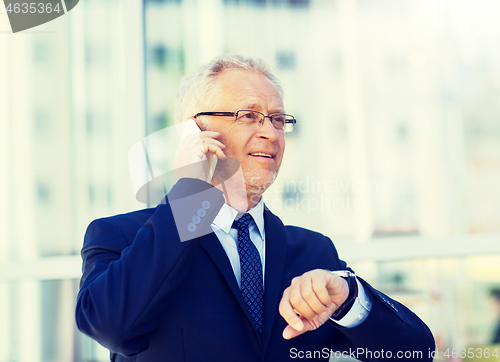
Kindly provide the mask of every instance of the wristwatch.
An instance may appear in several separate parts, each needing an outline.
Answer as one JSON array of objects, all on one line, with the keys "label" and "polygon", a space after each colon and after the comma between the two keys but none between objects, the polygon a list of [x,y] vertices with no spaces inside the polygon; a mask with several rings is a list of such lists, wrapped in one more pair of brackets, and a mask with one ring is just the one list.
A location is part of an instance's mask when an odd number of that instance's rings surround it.
[{"label": "wristwatch", "polygon": [[347,298],[341,306],[333,313],[331,317],[335,320],[339,320],[343,318],[348,312],[354,303],[357,297],[358,293],[357,282],[355,273],[347,270],[339,270],[337,271],[331,271],[331,273],[340,277],[347,281],[349,290],[349,294]]},{"label": "wristwatch", "polygon": [[352,272],[347,270],[339,270],[335,271],[329,271],[333,274],[343,278],[347,280],[350,277],[355,277],[355,273]]}]

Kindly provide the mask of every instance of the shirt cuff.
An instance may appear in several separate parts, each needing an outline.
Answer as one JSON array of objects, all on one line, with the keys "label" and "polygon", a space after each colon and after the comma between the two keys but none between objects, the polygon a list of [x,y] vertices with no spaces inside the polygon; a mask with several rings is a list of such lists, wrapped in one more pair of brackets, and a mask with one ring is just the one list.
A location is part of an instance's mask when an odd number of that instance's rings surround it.
[{"label": "shirt cuff", "polygon": [[366,294],[364,289],[362,285],[356,277],[356,281],[358,290],[358,295],[353,304],[351,308],[343,318],[339,320],[335,320],[330,317],[330,320],[339,325],[344,327],[349,328],[355,327],[362,323],[368,316],[371,309],[372,304],[370,296]]}]

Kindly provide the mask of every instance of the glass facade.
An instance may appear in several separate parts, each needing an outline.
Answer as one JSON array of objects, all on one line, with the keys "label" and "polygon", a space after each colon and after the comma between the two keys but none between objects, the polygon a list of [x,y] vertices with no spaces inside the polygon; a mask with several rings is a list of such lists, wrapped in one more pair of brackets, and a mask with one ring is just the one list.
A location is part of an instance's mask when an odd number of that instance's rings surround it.
[{"label": "glass facade", "polygon": [[131,146],[144,137],[174,124],[175,91],[182,76],[218,55],[228,53],[259,57],[276,66],[276,74],[284,84],[286,110],[299,120],[293,132],[287,135],[287,150],[278,179],[265,195],[266,205],[286,223],[314,229],[330,236],[355,271],[376,287],[409,306],[432,328],[439,350],[489,344],[499,316],[489,291],[500,287],[500,91],[499,4],[495,0],[466,1],[394,0],[384,1],[352,0],[266,1],[192,0],[132,2],[83,0],[68,14],[24,33],[10,34],[6,13],[0,15],[0,184],[5,192],[0,199],[0,362],[109,361],[109,352],[76,330],[73,311],[82,267],[79,253],[87,225],[94,219],[147,207],[135,199],[130,180],[127,154]]}]

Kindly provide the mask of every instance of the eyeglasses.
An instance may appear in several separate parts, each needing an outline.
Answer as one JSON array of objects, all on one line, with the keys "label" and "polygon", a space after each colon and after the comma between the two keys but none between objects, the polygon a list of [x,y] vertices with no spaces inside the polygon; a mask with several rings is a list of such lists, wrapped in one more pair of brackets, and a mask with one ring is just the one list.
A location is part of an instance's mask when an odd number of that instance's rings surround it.
[{"label": "eyeglasses", "polygon": [[199,113],[194,116],[195,120],[199,116],[212,116],[235,117],[235,121],[242,125],[255,130],[260,129],[264,122],[265,118],[269,118],[274,127],[278,130],[282,130],[285,132],[291,132],[297,121],[293,116],[286,114],[275,114],[268,116],[256,111],[248,110],[240,110],[236,112],[203,112]]}]

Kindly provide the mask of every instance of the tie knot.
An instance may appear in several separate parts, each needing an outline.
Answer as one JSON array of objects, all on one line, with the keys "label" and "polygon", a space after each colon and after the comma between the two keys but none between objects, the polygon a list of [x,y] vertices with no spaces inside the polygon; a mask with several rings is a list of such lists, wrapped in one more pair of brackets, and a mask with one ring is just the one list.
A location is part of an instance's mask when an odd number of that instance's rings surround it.
[{"label": "tie knot", "polygon": [[253,220],[252,216],[248,213],[246,213],[242,215],[233,222],[232,227],[237,229],[240,230],[247,230],[251,221]]}]

